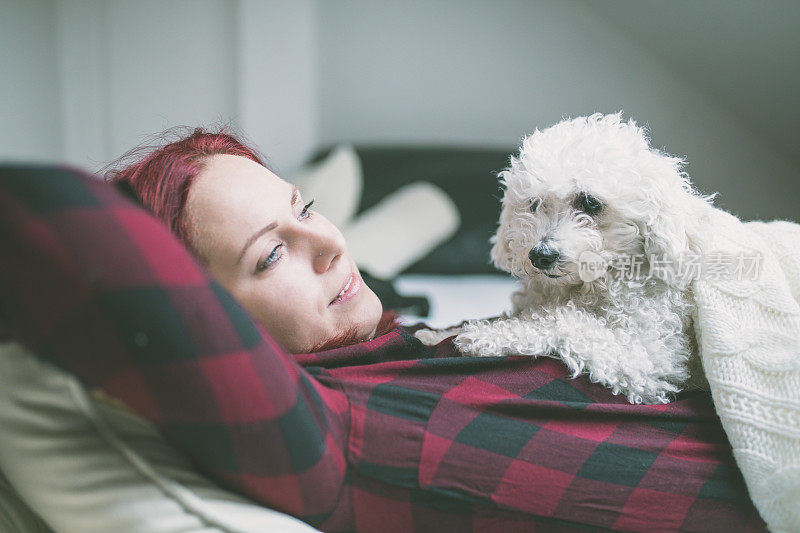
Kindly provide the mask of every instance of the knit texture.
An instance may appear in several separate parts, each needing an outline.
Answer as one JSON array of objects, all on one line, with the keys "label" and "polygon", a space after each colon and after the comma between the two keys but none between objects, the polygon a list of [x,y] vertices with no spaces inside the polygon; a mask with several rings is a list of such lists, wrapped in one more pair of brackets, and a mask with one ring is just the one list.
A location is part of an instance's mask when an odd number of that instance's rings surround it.
[{"label": "knit texture", "polygon": [[800,531],[800,304],[800,225],[782,221],[742,223],[730,214],[715,210],[711,217],[706,252],[723,254],[732,258],[761,256],[756,275],[720,277],[701,276],[692,283],[697,303],[696,330],[703,366],[710,385],[715,406],[749,490],[753,502],[772,531]]}]

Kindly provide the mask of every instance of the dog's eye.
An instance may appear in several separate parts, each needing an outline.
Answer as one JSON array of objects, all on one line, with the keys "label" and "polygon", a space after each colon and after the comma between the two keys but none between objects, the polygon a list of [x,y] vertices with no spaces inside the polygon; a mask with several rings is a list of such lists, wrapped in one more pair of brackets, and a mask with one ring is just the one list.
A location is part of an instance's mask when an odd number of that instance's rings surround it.
[{"label": "dog's eye", "polygon": [[576,207],[581,210],[588,214],[593,215],[601,211],[603,206],[601,202],[596,198],[586,193],[583,193],[577,197],[576,202]]},{"label": "dog's eye", "polygon": [[533,199],[531,202],[530,208],[529,208],[531,212],[536,212],[541,204],[541,200],[537,198],[538,199]]}]

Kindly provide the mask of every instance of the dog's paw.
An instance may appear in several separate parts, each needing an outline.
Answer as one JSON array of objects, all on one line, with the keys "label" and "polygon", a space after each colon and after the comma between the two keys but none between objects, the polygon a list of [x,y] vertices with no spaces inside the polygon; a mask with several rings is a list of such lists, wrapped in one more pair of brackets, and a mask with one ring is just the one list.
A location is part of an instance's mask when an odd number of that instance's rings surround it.
[{"label": "dog's paw", "polygon": [[453,341],[454,345],[462,355],[469,356],[489,357],[505,355],[502,348],[490,338],[475,331],[467,331],[458,335]]},{"label": "dog's paw", "polygon": [[664,380],[653,380],[646,383],[624,384],[620,387],[619,392],[625,395],[631,404],[645,404],[649,405],[656,404],[665,404],[670,403],[672,399],[681,389],[674,384]]},{"label": "dog's paw", "polygon": [[670,382],[666,381],[660,381],[655,384],[653,388],[645,390],[641,396],[643,404],[665,404],[670,403],[681,390],[681,388]]},{"label": "dog's paw", "polygon": [[[622,395],[632,404],[668,404],[680,390],[680,387],[661,373],[637,371],[632,372],[630,368],[621,369],[613,367],[599,367],[594,364],[588,364],[581,370],[585,371],[590,381],[606,387],[615,395]],[[561,356],[570,369],[574,370],[573,366],[575,362],[574,358]]]}]

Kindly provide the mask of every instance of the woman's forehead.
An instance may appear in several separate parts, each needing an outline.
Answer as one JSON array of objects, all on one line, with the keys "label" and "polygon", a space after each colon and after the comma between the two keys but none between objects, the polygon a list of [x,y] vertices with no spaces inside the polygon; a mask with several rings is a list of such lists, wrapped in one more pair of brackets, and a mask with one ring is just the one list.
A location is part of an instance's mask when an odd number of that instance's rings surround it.
[{"label": "woman's forehead", "polygon": [[223,154],[217,154],[208,158],[204,167],[197,177],[195,181],[205,186],[225,190],[241,186],[246,189],[250,187],[281,187],[279,186],[290,187],[286,182],[274,174],[267,168],[245,157]]},{"label": "woman's forehead", "polygon": [[293,187],[261,165],[243,157],[231,156],[213,156],[191,186],[187,200],[187,213],[195,235],[207,246],[217,247],[226,244],[234,246],[248,234],[270,222],[280,213],[280,206],[289,204],[287,198],[291,195]]},{"label": "woman's forehead", "polygon": [[209,159],[205,167],[195,179],[190,189],[188,200],[189,207],[199,211],[240,210],[259,205],[266,207],[273,202],[291,193],[292,186],[264,167],[246,158],[235,156],[224,156],[216,155]]}]

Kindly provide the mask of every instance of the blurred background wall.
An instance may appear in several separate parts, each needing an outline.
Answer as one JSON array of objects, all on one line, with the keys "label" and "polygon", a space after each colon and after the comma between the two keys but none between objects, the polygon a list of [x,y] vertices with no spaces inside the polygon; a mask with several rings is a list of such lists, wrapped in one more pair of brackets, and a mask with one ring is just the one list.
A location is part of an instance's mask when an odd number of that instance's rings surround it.
[{"label": "blurred background wall", "polygon": [[523,135],[569,116],[619,110],[650,127],[653,144],[687,159],[694,182],[705,192],[721,191],[720,204],[746,218],[800,218],[800,129],[800,38],[795,30],[800,18],[800,3],[786,0],[765,2],[624,0],[541,0],[190,0],[0,0],[0,160],[64,161],[95,169],[167,127],[228,122],[238,126],[286,173],[298,168],[317,148],[341,142],[516,148]]}]

